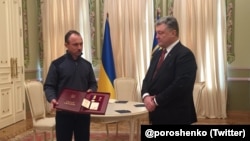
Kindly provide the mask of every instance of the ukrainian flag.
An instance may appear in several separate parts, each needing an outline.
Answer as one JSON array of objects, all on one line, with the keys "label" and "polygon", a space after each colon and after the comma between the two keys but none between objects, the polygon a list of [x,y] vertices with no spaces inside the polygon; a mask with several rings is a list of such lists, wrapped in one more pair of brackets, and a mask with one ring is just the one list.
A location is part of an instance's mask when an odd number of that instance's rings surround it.
[{"label": "ukrainian flag", "polygon": [[109,24],[108,17],[107,17],[105,25],[104,38],[103,42],[102,55],[102,60],[100,68],[100,71],[98,83],[98,91],[101,92],[106,92],[110,93],[110,98],[114,99],[116,98],[114,89],[113,82],[116,77],[115,69],[114,65],[114,61],[113,56],[111,39],[110,34],[110,29]]},{"label": "ukrainian flag", "polygon": [[[158,45],[158,40],[156,38],[156,33],[155,31],[154,36],[153,42],[151,55],[153,55],[156,50],[160,49],[160,47]],[[157,19],[155,20],[159,20],[160,18],[160,13],[158,9],[157,12]]]},{"label": "ukrainian flag", "polygon": [[158,45],[158,40],[156,38],[156,32],[155,32],[153,41],[152,50],[152,56],[153,54],[156,50],[158,50],[159,46]]}]

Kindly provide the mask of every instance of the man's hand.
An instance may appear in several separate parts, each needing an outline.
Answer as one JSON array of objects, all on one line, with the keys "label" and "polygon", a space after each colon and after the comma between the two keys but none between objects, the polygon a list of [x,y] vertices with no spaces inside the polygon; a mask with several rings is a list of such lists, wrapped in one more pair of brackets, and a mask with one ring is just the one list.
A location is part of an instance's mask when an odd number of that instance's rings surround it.
[{"label": "man's hand", "polygon": [[88,93],[92,92],[92,89],[88,89],[87,91]]},{"label": "man's hand", "polygon": [[56,99],[52,99],[50,103],[51,107],[51,111],[54,111],[55,110],[55,106],[59,104],[58,103]]},{"label": "man's hand", "polygon": [[156,105],[154,101],[154,96],[146,96],[143,100],[143,101],[145,105],[147,110],[150,112],[154,111],[156,107]]}]

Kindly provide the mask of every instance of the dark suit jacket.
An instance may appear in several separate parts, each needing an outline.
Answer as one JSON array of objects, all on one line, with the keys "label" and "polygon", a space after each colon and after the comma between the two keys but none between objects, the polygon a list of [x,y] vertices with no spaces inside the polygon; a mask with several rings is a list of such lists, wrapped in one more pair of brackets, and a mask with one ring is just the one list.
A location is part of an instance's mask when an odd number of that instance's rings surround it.
[{"label": "dark suit jacket", "polygon": [[197,121],[195,109],[193,101],[193,89],[196,76],[197,64],[194,56],[190,49],[184,46],[179,42],[172,49],[168,54],[159,70],[154,79],[152,78],[161,53],[161,50],[155,53],[152,58],[149,68],[143,82],[141,93],[141,95],[148,93],[151,95],[155,95],[158,105],[154,111],[149,113],[149,117],[152,124],[189,124],[193,123]]}]

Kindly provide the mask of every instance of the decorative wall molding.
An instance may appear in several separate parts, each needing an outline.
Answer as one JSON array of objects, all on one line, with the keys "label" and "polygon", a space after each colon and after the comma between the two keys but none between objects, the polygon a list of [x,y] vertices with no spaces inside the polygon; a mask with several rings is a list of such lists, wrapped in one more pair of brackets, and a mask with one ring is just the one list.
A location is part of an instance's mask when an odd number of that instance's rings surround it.
[{"label": "decorative wall molding", "polygon": [[98,66],[99,62],[100,64],[102,46],[103,32],[101,31],[103,31],[102,27],[103,27],[104,20],[102,14],[103,16],[104,6],[104,1],[102,0],[89,0],[89,16],[91,36],[91,40],[92,58],[92,63],[94,67]]},{"label": "decorative wall molding", "polygon": [[249,70],[250,72],[250,67],[228,67],[228,70]]},{"label": "decorative wall molding", "polygon": [[30,60],[29,47],[28,32],[28,21],[27,6],[27,0],[22,0],[22,12],[23,16],[22,14],[23,18],[23,38],[24,54],[24,66],[27,67],[28,67]]},{"label": "decorative wall molding", "polygon": [[42,69],[25,69],[25,73],[31,73],[38,72],[42,72]]},{"label": "decorative wall molding", "polygon": [[154,3],[154,16],[155,18],[153,19],[157,19],[157,10],[159,10],[160,17],[169,15],[173,15],[173,8],[174,0],[155,0]]},{"label": "decorative wall molding", "polygon": [[235,13],[234,15],[235,7],[235,0],[226,0],[226,22],[227,30],[226,28],[227,32],[227,61],[230,65],[235,59],[235,55],[234,50],[235,50],[234,45],[234,25]]},{"label": "decorative wall molding", "polygon": [[39,47],[38,52],[39,50],[39,56],[40,66],[43,67],[43,62],[44,58],[43,60],[44,55],[42,54],[44,54],[43,45],[43,38],[42,19],[41,7],[41,3],[43,3],[43,1],[37,0],[37,4],[38,16],[37,21],[38,19],[38,26],[37,24],[38,30],[38,35],[39,33],[38,38],[39,36],[38,41],[39,39],[38,43]]},{"label": "decorative wall molding", "polygon": [[231,81],[246,81],[250,82],[250,77],[228,77],[228,79],[226,80]]},{"label": "decorative wall molding", "polygon": [[[234,72],[241,71],[241,72],[243,71],[246,72],[244,71],[248,72],[249,71],[250,73],[250,68],[248,67],[228,67],[228,69],[230,72]],[[244,77],[228,77],[227,80],[230,81],[250,81],[250,77],[246,76]]]}]

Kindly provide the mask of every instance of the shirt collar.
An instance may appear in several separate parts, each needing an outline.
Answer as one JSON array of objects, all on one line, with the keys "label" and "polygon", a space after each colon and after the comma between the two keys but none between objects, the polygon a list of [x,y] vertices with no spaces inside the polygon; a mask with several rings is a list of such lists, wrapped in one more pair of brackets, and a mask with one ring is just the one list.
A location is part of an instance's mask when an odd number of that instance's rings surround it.
[{"label": "shirt collar", "polygon": [[179,39],[177,40],[169,46],[166,48],[168,53],[172,50],[172,49],[179,41]]}]

